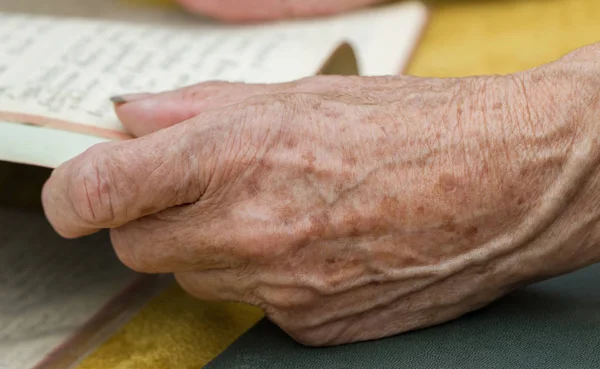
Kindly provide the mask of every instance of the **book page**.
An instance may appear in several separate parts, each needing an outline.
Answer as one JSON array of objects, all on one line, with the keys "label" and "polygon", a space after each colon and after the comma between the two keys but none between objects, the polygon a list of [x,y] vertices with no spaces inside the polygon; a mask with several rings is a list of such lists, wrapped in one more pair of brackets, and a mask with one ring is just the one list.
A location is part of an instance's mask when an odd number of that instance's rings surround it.
[{"label": "book page", "polygon": [[345,34],[349,43],[354,49],[360,74],[366,76],[396,75],[402,73],[407,66],[427,23],[428,17],[428,8],[421,2],[400,2],[396,4],[377,7],[370,11],[351,14],[347,17],[339,20],[340,33]]},{"label": "book page", "polygon": [[0,369],[31,368],[49,359],[56,349],[79,331],[78,344],[89,341],[89,336],[96,333],[80,331],[82,327],[100,312],[113,299],[143,277],[122,265],[116,257],[106,234],[101,234],[74,241],[67,241],[57,236],[45,219],[41,211],[27,211],[0,207]]},{"label": "book page", "polygon": [[78,128],[63,123],[70,123],[87,126],[84,133],[119,138],[118,133],[125,133],[115,114],[108,98],[114,95],[141,92],[156,92],[173,89],[206,80],[221,80],[270,83],[287,81],[315,74],[339,42],[333,28],[319,38],[309,36],[319,29],[302,32],[286,26],[254,27],[241,30],[235,27],[198,27],[186,29],[73,19],[59,19],[26,15],[0,14],[0,107],[9,121],[30,119],[30,123],[37,123],[41,116],[45,123],[69,130]]},{"label": "book page", "polygon": [[[120,22],[109,21],[82,11],[81,16],[66,18],[18,13],[0,13],[0,131],[0,160],[54,167],[84,151],[89,145],[108,140],[130,138],[116,117],[109,96],[131,93],[165,91],[208,80],[218,80],[269,83],[290,81],[318,73],[335,50],[344,43],[348,43],[357,53],[360,74],[366,75],[396,74],[407,62],[426,18],[425,7],[419,2],[402,2],[333,17],[280,22],[248,26],[223,25],[191,17],[181,12],[167,11],[163,23],[157,9],[142,11],[131,18],[136,20],[125,23],[126,11],[118,12]],[[74,0],[49,0],[58,14],[77,14]],[[116,0],[88,0],[96,10],[115,8]],[[9,9],[22,11],[34,5],[31,0],[24,1],[28,5],[0,0],[0,4],[14,4]],[[56,150],[56,142],[60,142],[64,148]],[[174,20],[182,16],[180,24]]]},{"label": "book page", "polygon": [[53,128],[47,126],[24,124],[12,122],[3,122],[0,118],[0,161],[37,166],[48,168],[55,168],[74,157],[82,153],[89,148],[97,144],[110,141],[108,138]]}]

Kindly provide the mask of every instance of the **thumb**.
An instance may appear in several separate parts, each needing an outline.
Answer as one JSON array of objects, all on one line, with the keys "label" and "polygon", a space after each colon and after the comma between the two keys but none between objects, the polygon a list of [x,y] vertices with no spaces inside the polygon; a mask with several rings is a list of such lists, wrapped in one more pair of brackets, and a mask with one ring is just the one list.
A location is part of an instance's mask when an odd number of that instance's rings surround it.
[{"label": "thumb", "polygon": [[287,88],[285,84],[275,85],[256,85],[240,83],[216,82],[206,82],[180,89],[156,94],[137,94],[112,97],[112,100],[115,104],[116,113],[122,123],[128,131],[136,137],[140,137],[174,125],[192,118],[204,112],[240,102],[253,96]]},{"label": "thumb", "polygon": [[205,191],[208,164],[215,148],[208,142],[201,142],[204,135],[209,135],[200,129],[199,136],[191,129],[198,130],[192,121],[165,130],[142,138],[96,145],[81,155],[57,168],[46,183],[42,192],[42,201],[47,218],[59,234],[67,238],[74,238],[91,234],[101,229],[118,227],[137,219],[175,206],[193,203],[199,200]]}]

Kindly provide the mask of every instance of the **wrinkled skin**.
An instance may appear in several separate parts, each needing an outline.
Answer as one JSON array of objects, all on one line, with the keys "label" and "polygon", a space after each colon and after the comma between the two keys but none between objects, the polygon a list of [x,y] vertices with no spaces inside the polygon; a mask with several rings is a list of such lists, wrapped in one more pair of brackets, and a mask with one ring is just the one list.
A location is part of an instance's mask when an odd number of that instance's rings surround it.
[{"label": "wrinkled skin", "polygon": [[156,95],[131,97],[116,109],[122,121],[139,139],[98,145],[54,171],[42,194],[47,217],[61,235],[73,239],[109,227],[113,245],[122,262],[136,271],[152,273],[174,273],[184,289],[201,299],[238,301],[262,307],[269,317],[302,344],[321,346],[373,339],[443,323],[486,305],[518,287],[600,261],[600,210],[599,137],[600,45],[592,45],[549,65],[513,75],[442,79],[403,77],[368,78],[354,77],[315,77],[280,85],[252,85],[208,83]]},{"label": "wrinkled skin", "polygon": [[175,0],[186,9],[193,13],[209,16],[227,22],[245,23],[249,22],[264,21],[293,18],[316,17],[336,14],[354,10],[365,6],[385,2],[383,0],[273,0]]}]

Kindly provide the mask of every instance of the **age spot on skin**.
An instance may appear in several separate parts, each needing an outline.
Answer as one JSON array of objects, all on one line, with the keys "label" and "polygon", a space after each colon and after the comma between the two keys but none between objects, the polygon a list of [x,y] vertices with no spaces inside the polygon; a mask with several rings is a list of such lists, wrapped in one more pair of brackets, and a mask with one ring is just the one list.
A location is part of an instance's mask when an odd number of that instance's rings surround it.
[{"label": "age spot on skin", "polygon": [[451,214],[447,214],[442,217],[442,223],[439,228],[444,231],[449,233],[453,233],[457,231],[457,224],[455,216]]},{"label": "age spot on skin", "polygon": [[334,120],[338,120],[341,116],[340,112],[333,109],[328,108],[323,110],[324,115],[329,118]]},{"label": "age spot on skin", "polygon": [[522,177],[526,177],[528,174],[528,169],[526,168],[524,168],[520,170],[520,174]]},{"label": "age spot on skin", "polygon": [[484,162],[482,167],[481,171],[483,175],[487,175],[489,172],[489,166],[487,162]]},{"label": "age spot on skin", "polygon": [[312,165],[316,160],[316,156],[311,152],[307,152],[302,155],[302,158],[305,159],[308,163]]},{"label": "age spot on skin", "polygon": [[248,185],[247,183],[249,195],[252,196],[258,196],[256,195],[260,194],[260,187],[256,178],[252,178],[248,180]]},{"label": "age spot on skin", "polygon": [[420,168],[424,168],[427,164],[427,158],[422,156],[423,157],[419,157],[416,161],[415,164],[419,166]]},{"label": "age spot on skin", "polygon": [[305,173],[309,174],[314,172],[315,168],[314,164],[316,161],[316,156],[311,152],[307,152],[302,155],[302,159],[306,160],[307,164],[308,164],[306,168],[304,170]]},{"label": "age spot on skin", "polygon": [[539,83],[542,79],[542,78],[541,74],[537,73],[534,73],[532,76],[532,81],[535,83]]},{"label": "age spot on skin", "polygon": [[441,230],[451,233],[455,232],[457,227],[455,223],[453,221],[449,221],[445,223],[441,226]]},{"label": "age spot on skin", "polygon": [[474,237],[478,234],[478,228],[476,227],[469,227],[463,233],[466,238],[470,239]]},{"label": "age spot on skin", "polygon": [[342,161],[344,165],[346,165],[353,166],[357,164],[357,158],[351,155],[347,155],[343,157]]},{"label": "age spot on skin", "polygon": [[259,165],[264,171],[268,171],[272,169],[273,169],[273,165],[264,159],[260,159],[259,164]]},{"label": "age spot on skin", "polygon": [[445,173],[440,175],[438,184],[442,191],[447,192],[451,192],[457,189],[458,185],[458,183],[457,178],[450,174]]},{"label": "age spot on skin", "polygon": [[310,222],[311,224],[308,233],[309,237],[317,237],[321,236],[328,226],[330,218],[328,213],[319,214],[310,216]]},{"label": "age spot on skin", "polygon": [[397,198],[393,196],[386,196],[381,200],[380,207],[382,214],[386,214],[396,219],[403,216],[406,211],[406,205],[401,201]]},{"label": "age spot on skin", "polygon": [[298,140],[296,137],[290,136],[292,137],[288,137],[285,141],[285,147],[289,149],[294,149],[298,144]]}]

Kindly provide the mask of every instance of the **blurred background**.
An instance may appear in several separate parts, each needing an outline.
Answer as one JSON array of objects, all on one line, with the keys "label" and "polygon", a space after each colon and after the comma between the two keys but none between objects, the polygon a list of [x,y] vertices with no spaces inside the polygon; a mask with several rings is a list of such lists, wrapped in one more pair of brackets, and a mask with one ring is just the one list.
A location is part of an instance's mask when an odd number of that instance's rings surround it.
[{"label": "blurred background", "polygon": [[529,68],[552,61],[572,50],[588,44],[600,41],[600,2],[595,0],[439,0],[427,2],[433,6],[431,21],[407,73],[414,75],[448,77],[478,74],[505,74]]}]

